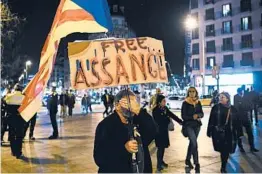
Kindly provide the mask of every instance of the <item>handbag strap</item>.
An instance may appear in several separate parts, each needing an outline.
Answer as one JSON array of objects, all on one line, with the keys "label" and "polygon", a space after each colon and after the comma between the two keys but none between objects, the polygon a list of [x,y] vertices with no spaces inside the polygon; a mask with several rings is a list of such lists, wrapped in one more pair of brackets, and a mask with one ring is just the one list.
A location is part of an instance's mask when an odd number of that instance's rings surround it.
[{"label": "handbag strap", "polygon": [[225,125],[229,124],[228,123],[229,118],[231,109],[231,106],[228,110],[226,121]]}]

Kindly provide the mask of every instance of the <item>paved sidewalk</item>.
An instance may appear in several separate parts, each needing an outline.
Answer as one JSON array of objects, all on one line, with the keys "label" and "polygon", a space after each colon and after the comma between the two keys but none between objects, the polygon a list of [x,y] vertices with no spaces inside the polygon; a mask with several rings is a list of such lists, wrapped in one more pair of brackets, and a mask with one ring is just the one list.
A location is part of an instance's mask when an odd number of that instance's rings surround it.
[{"label": "paved sidewalk", "polygon": [[[26,139],[23,145],[23,150],[24,154],[27,158],[24,160],[18,160],[11,156],[9,144],[7,142],[1,149],[1,157],[2,161],[1,166],[1,172],[6,173],[89,173],[93,173],[97,172],[97,167],[94,162],[93,157],[93,145],[95,130],[97,125],[103,118],[101,113],[93,113],[92,115],[84,116],[77,114],[71,118],[59,119],[59,130],[60,138],[56,140],[48,140],[48,137],[52,132],[49,116],[46,114],[46,110],[43,108],[39,114],[35,131],[36,142],[32,142]],[[254,127],[254,131],[256,146],[261,149],[259,153],[254,154],[249,152],[248,143],[246,137],[244,140],[244,147],[248,153],[243,154],[239,153],[238,148],[236,153],[230,157],[228,168],[229,172],[234,173],[251,173],[262,172],[262,152],[261,143],[262,126],[261,115],[260,118],[259,127]],[[170,133],[171,146],[166,150],[165,156],[165,160],[169,165],[169,169],[162,171],[165,173],[189,173],[185,169],[184,161],[186,154],[188,144],[188,140],[182,136],[180,126],[176,124],[175,131]],[[206,135],[206,127],[210,109],[205,107],[205,116],[198,141],[199,143],[199,152],[201,168],[201,172],[206,173],[220,172],[220,158],[218,153],[214,152],[211,140]],[[154,169],[155,173],[156,161],[156,150],[154,142],[150,147]],[[177,116],[181,114],[176,111]],[[8,137],[5,134],[5,139]]]}]

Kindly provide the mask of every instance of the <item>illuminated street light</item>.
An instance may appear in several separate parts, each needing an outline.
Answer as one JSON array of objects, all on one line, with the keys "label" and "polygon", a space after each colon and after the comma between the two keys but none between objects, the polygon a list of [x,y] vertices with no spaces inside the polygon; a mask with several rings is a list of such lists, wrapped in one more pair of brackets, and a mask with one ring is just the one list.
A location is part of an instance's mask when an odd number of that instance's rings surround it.
[{"label": "illuminated street light", "polygon": [[27,61],[26,62],[26,66],[29,66],[33,63],[29,60]]},{"label": "illuminated street light", "polygon": [[[206,69],[205,64],[205,47],[204,34],[204,30],[199,29],[200,35],[200,43],[202,55],[201,57],[202,61],[201,64],[202,62],[200,69],[202,77],[202,95],[205,95],[205,67]],[[190,15],[188,15],[185,21],[185,26],[186,30],[190,31],[191,34],[192,32],[192,31],[198,27],[199,27],[197,19],[193,17]]]},{"label": "illuminated street light", "polygon": [[189,15],[185,21],[185,25],[186,29],[191,30],[192,30],[198,27],[198,25],[197,20],[193,17]]},{"label": "illuminated street light", "polygon": [[27,61],[26,62],[26,69],[24,71],[26,74],[25,79],[25,83],[27,83],[28,77],[28,69],[32,64],[33,63],[29,60]]}]

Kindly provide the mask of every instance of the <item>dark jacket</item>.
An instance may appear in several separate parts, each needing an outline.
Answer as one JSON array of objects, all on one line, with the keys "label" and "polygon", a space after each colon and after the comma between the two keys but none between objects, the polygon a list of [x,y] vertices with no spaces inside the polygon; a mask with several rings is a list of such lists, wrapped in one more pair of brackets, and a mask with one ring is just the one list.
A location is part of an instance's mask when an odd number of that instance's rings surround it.
[{"label": "dark jacket", "polygon": [[81,105],[84,106],[89,106],[91,103],[91,97],[89,96],[85,97],[83,97],[81,101]]},{"label": "dark jacket", "polygon": [[6,100],[5,102],[4,97],[2,97],[1,100],[1,118],[4,118],[6,115],[7,107]]},{"label": "dark jacket", "polygon": [[169,147],[170,144],[169,139],[169,134],[168,125],[170,122],[170,118],[171,118],[180,124],[182,124],[183,121],[170,111],[167,107],[163,108],[163,109],[157,106],[153,110],[153,115],[154,119],[158,126],[158,133],[156,137],[155,142],[157,147],[162,147],[166,148]]},{"label": "dark jacket", "polygon": [[250,119],[249,113],[250,109],[249,104],[246,103],[249,101],[245,101],[245,98],[240,96],[241,95],[236,94],[234,97],[234,106],[236,109],[238,113],[238,116],[243,124],[246,123],[250,123],[251,121],[251,117]]},{"label": "dark jacket", "polygon": [[202,124],[202,122],[198,120],[194,120],[193,115],[196,114],[197,114],[199,118],[203,118],[204,114],[202,108],[201,102],[199,100],[198,102],[195,106],[186,101],[184,101],[182,105],[181,113],[183,121],[185,121],[182,123],[186,126],[194,127],[199,126],[203,125]]},{"label": "dark jacket", "polygon": [[60,105],[65,106],[69,105],[68,104],[68,98],[67,94],[61,94],[59,98],[59,101]]},{"label": "dark jacket", "polygon": [[225,140],[221,140],[218,135],[216,130],[216,126],[221,126],[225,125],[228,112],[229,108],[228,108],[221,104],[216,104],[212,109],[210,115],[209,121],[208,123],[207,136],[212,137],[213,144],[214,150],[220,152],[227,151],[231,153],[234,153],[236,148],[237,139],[241,136],[243,136],[242,128],[240,119],[237,115],[237,110],[232,105],[231,108],[228,124],[226,126],[225,136]]},{"label": "dark jacket", "polygon": [[[99,173],[132,173],[131,162],[132,158],[132,154],[128,152],[125,148],[125,142],[129,141],[127,125],[123,124],[120,119],[117,113],[115,112],[107,117],[99,123],[96,129],[95,139],[94,146],[94,151],[93,155],[95,162],[99,168]],[[144,151],[144,173],[152,173],[152,164],[148,148],[148,146],[152,141],[155,138],[156,130],[152,117],[145,111],[141,110],[138,116],[134,116],[134,124],[138,125],[138,129],[142,139]]]},{"label": "dark jacket", "polygon": [[68,94],[68,107],[70,107],[74,108],[75,102],[75,95],[73,94]]},{"label": "dark jacket", "polygon": [[50,94],[48,98],[47,107],[49,111],[53,113],[57,113],[58,109],[58,95],[55,91],[55,93]]},{"label": "dark jacket", "polygon": [[[101,98],[101,102],[102,101],[104,105],[109,105],[110,103],[110,95],[108,94],[103,94]],[[107,97],[108,95],[108,99]]]}]

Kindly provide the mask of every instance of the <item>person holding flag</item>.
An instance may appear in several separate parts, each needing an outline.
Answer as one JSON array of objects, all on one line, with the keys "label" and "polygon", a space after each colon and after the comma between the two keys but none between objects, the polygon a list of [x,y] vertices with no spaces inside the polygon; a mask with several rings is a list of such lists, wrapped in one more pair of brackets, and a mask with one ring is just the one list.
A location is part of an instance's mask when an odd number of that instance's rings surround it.
[{"label": "person holding flag", "polygon": [[74,0],[61,0],[57,10],[50,32],[47,37],[41,53],[41,57],[39,67],[39,69],[37,73],[27,86],[23,92],[25,96],[19,109],[21,115],[25,121],[29,121],[40,108],[42,104],[42,100],[47,83],[53,71],[54,65],[55,60],[59,45],[61,39],[72,33],[80,32],[81,33],[98,33],[111,31],[113,29],[112,22],[108,5],[106,0],[90,0],[86,1]]}]

